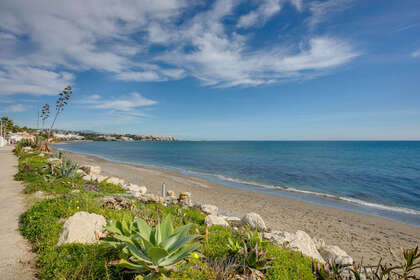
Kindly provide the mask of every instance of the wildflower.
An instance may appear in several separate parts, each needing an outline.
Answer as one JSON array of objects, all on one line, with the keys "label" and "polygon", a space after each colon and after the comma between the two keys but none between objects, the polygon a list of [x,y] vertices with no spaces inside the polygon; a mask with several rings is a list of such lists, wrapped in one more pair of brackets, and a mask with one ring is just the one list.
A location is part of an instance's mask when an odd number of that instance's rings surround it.
[{"label": "wildflower", "polygon": [[194,251],[191,255],[192,258],[197,259],[199,258],[199,255],[195,252]]}]

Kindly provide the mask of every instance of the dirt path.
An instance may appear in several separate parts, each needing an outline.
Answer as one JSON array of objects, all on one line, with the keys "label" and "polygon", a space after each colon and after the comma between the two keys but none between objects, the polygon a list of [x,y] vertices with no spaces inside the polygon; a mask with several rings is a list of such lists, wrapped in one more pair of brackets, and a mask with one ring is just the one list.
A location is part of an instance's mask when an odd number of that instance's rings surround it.
[{"label": "dirt path", "polygon": [[25,209],[25,203],[23,193],[22,195],[23,185],[19,182],[14,180],[14,176],[17,172],[17,166],[18,162],[16,157],[12,152],[13,147],[7,146],[0,149],[0,199],[1,197],[0,209],[0,278],[6,280],[14,279],[19,280],[35,279],[33,269],[31,264],[34,260],[34,256],[31,252],[29,246],[18,231],[18,222],[19,216]]}]

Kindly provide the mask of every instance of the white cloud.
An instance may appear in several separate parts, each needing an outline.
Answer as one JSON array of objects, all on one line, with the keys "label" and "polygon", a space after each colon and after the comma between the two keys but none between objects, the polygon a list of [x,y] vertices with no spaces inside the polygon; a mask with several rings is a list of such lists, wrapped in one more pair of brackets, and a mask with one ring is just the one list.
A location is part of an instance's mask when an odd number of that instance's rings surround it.
[{"label": "white cloud", "polygon": [[152,71],[136,72],[130,71],[125,71],[127,72],[122,72],[116,75],[117,80],[130,81],[158,81],[163,79],[157,73]]},{"label": "white cloud", "polygon": [[28,107],[21,104],[14,104],[12,105],[7,106],[3,109],[0,109],[0,112],[5,113],[15,113],[27,111]]},{"label": "white cloud", "polygon": [[311,27],[313,27],[322,22],[327,20],[331,16],[344,10],[350,7],[351,3],[355,0],[329,0],[325,1],[317,1],[309,3],[309,7],[311,14],[312,12],[312,17],[309,18],[308,22]]},{"label": "white cloud", "polygon": [[419,49],[415,51],[411,54],[413,58],[414,57],[415,58],[420,57],[420,49]]},{"label": "white cloud", "polygon": [[[227,0],[216,0],[208,10],[194,11],[194,4],[185,0],[163,0],[159,1],[139,0],[116,1],[110,0],[37,1],[15,0],[5,0],[0,2],[0,24],[4,34],[14,34],[15,38],[8,43],[7,53],[0,54],[0,95],[23,93],[36,94],[54,94],[75,81],[73,73],[91,69],[108,72],[116,79],[122,81],[166,81],[191,76],[200,79],[204,85],[217,86],[251,86],[276,82],[285,79],[296,79],[319,75],[324,69],[339,66],[350,61],[357,53],[348,42],[332,37],[305,35],[292,42],[274,42],[264,49],[252,47],[252,35],[246,27],[254,26],[259,27],[280,12],[284,3],[289,3],[299,11],[305,8],[301,0],[265,0],[257,3],[256,9],[233,20],[238,23],[227,28],[224,21],[228,17],[232,20],[241,1]],[[333,1],[310,3],[311,16],[310,23],[314,25],[324,20],[330,13],[347,4],[350,0]],[[29,50],[22,53],[16,51],[23,48]]]},{"label": "white cloud", "polygon": [[9,67],[5,67],[5,71],[0,71],[0,95],[8,95],[18,93],[28,93],[38,95],[54,95],[73,82],[74,78],[73,74],[66,72],[55,72],[46,70],[39,68],[27,66],[13,66]]},{"label": "white cloud", "polygon": [[157,104],[157,102],[142,96],[140,93],[134,92],[127,95],[121,95],[116,98],[109,98],[105,99],[101,96],[97,94],[92,95],[82,100],[77,102],[77,103],[85,105],[90,108],[97,109],[104,109],[111,110],[134,116],[145,116],[145,114],[136,110],[141,107],[151,106]]}]

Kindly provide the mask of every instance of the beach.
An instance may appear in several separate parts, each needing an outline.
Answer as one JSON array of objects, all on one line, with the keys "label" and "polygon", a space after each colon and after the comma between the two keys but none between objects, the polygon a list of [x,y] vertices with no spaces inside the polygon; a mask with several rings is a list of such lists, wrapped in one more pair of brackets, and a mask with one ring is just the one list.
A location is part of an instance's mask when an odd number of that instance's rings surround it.
[{"label": "beach", "polygon": [[177,193],[187,191],[192,194],[192,200],[201,203],[213,204],[219,207],[221,213],[241,217],[244,213],[255,212],[261,215],[270,229],[292,232],[302,230],[308,233],[312,238],[323,239],[330,245],[337,245],[353,257],[355,261],[370,265],[377,264],[380,258],[387,262],[392,261],[390,249],[399,254],[400,248],[411,248],[420,244],[420,227],[410,226],[379,217],[367,215],[349,211],[326,207],[269,194],[249,191],[217,184],[202,178],[190,176],[160,168],[139,166],[112,162],[97,157],[66,152],[69,157],[82,165],[97,165],[101,167],[103,175],[119,177],[130,183],[146,186],[151,193],[160,194],[162,183],[166,184],[167,190],[172,190]]}]

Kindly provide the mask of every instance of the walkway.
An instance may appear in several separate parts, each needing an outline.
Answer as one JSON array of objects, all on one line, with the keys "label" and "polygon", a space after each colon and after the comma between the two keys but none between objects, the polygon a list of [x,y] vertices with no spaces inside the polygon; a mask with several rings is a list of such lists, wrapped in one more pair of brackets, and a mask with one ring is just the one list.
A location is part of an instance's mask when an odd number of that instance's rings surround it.
[{"label": "walkway", "polygon": [[13,147],[9,146],[0,148],[0,196],[1,200],[0,207],[0,278],[6,280],[24,280],[35,279],[31,263],[34,257],[26,241],[20,234],[18,230],[18,222],[19,216],[25,209],[25,204],[24,197],[22,193],[23,189],[23,185],[19,182],[14,180],[14,176],[17,172],[17,166],[18,162],[16,157],[12,152]]}]

